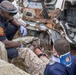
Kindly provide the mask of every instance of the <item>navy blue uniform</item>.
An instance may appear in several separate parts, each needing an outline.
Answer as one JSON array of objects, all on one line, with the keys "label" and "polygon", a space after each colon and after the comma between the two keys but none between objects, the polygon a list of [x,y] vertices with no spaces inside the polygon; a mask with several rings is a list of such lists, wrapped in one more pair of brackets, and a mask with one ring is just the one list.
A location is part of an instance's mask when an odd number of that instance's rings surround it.
[{"label": "navy blue uniform", "polygon": [[[0,15],[0,41],[4,41],[7,37],[8,40],[12,40],[15,34],[18,29],[18,27],[14,25],[11,24]],[[18,53],[16,49],[14,48],[7,48],[8,58],[12,59],[14,57],[18,56]]]},{"label": "navy blue uniform", "polygon": [[[0,3],[3,1],[5,0],[0,0]],[[9,0],[7,0],[7,1],[8,1]]]},{"label": "navy blue uniform", "polygon": [[0,0],[0,3],[3,1],[5,0]]},{"label": "navy blue uniform", "polygon": [[76,56],[72,56],[72,62],[71,66],[67,67],[64,65],[57,62],[56,62],[52,65],[47,64],[49,65],[47,65],[45,70],[44,75],[76,75]]}]

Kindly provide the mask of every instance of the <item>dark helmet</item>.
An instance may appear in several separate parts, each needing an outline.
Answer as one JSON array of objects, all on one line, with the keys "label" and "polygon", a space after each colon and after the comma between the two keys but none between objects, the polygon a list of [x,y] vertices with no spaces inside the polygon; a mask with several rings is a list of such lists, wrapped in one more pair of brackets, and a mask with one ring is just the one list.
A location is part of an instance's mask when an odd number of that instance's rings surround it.
[{"label": "dark helmet", "polygon": [[7,1],[2,1],[0,5],[0,9],[8,13],[13,16],[13,15],[17,14],[18,10],[17,9],[11,2]]}]

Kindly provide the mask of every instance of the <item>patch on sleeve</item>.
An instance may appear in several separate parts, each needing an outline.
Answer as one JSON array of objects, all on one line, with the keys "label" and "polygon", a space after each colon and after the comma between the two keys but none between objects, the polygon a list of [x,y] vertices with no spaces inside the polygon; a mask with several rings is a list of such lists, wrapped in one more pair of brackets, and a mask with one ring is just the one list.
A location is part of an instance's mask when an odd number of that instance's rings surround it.
[{"label": "patch on sleeve", "polygon": [[4,34],[4,30],[1,26],[0,28],[0,36],[3,36]]}]

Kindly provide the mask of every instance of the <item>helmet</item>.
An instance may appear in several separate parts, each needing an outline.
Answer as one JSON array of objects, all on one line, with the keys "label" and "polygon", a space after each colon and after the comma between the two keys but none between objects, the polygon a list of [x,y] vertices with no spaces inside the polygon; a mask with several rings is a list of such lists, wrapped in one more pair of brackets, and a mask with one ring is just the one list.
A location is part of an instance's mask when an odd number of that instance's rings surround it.
[{"label": "helmet", "polygon": [[13,15],[17,14],[18,10],[17,9],[11,2],[7,1],[2,1],[0,5],[0,9],[8,13],[13,16]]}]

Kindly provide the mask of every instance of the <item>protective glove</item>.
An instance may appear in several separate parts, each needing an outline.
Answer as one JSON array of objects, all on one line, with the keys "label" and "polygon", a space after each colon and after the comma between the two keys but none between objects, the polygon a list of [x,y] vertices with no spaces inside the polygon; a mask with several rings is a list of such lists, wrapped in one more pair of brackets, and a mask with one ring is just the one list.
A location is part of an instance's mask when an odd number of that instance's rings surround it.
[{"label": "protective glove", "polygon": [[21,24],[20,29],[20,30],[22,34],[22,36],[26,36],[27,34],[27,29],[23,26]]},{"label": "protective glove", "polygon": [[23,48],[24,47],[22,43],[21,44],[19,48]]}]

